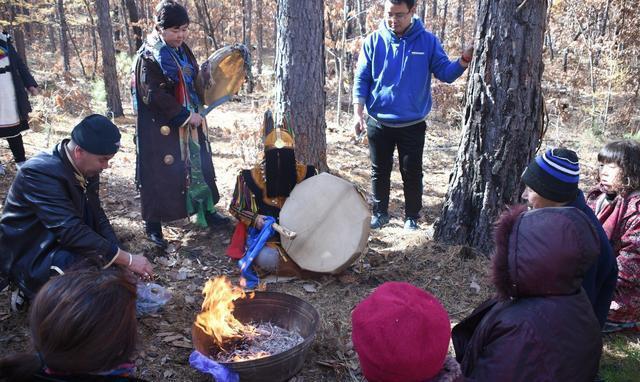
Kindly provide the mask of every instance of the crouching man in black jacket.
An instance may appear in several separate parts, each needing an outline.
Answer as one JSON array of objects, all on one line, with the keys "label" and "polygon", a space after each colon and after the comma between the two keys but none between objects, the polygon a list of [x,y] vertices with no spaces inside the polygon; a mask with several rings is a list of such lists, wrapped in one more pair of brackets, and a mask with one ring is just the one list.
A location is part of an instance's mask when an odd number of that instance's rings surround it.
[{"label": "crouching man in black jacket", "polygon": [[[82,120],[72,131],[71,138],[63,140],[51,152],[41,153],[26,162],[17,174],[8,194],[0,221],[0,284],[2,277],[16,285],[24,296],[31,299],[49,278],[83,262],[97,263],[106,268],[114,264],[122,265],[144,278],[150,277],[153,271],[151,263],[143,256],[131,254],[121,249],[112,227],[101,206],[99,195],[99,175],[118,150],[120,145],[120,133],[117,127],[105,117],[100,115],[91,115]],[[11,303],[16,302],[15,293]]]}]

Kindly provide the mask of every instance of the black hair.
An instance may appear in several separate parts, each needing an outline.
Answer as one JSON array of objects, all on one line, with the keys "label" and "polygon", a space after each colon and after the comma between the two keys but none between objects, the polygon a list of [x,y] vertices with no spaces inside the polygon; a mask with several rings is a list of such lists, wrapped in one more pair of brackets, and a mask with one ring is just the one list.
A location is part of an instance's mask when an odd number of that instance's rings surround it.
[{"label": "black hair", "polygon": [[598,154],[598,161],[603,164],[607,164],[614,163],[622,169],[621,180],[623,187],[620,191],[624,193],[632,192],[636,190],[640,189],[640,144],[635,140],[628,139],[624,140],[619,140],[610,142],[603,147]]},{"label": "black hair", "polygon": [[123,363],[131,360],[135,350],[137,339],[136,304],[136,284],[129,271],[113,266],[107,269],[93,268],[71,271],[51,279],[41,288],[33,301],[29,316],[32,351],[11,355],[0,358],[0,380],[21,381],[31,381],[36,374],[48,368],[56,372],[72,374],[86,374],[110,370]]},{"label": "black hair", "polygon": [[179,27],[190,23],[189,17],[186,8],[179,3],[173,0],[162,0],[156,7],[155,20],[156,24],[162,29],[166,29],[174,27]]},{"label": "black hair", "polygon": [[392,4],[397,5],[402,4],[402,3],[406,4],[410,11],[415,5],[416,4],[416,0],[387,0],[390,1]]}]

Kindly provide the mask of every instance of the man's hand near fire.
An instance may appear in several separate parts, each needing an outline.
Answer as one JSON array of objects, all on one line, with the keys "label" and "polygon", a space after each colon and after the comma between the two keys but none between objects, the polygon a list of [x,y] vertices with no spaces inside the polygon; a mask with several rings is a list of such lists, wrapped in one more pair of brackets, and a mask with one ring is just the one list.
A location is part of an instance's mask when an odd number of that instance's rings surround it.
[{"label": "man's hand near fire", "polygon": [[138,275],[142,278],[146,280],[152,278],[154,274],[152,265],[145,256],[141,255],[135,255],[121,249],[118,249],[117,259],[116,257],[115,263],[122,265],[126,267],[131,271]]}]

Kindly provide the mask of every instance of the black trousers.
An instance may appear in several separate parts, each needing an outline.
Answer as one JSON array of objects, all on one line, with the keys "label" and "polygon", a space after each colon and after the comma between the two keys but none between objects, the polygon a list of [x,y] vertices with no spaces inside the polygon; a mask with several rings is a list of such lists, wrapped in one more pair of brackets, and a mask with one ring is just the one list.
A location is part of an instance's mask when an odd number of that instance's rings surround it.
[{"label": "black trousers", "polygon": [[393,154],[397,145],[399,160],[399,165],[403,183],[403,188],[405,199],[405,219],[418,219],[420,210],[422,206],[422,159],[425,139],[426,123],[423,121],[410,126],[400,128],[384,126],[372,118],[368,118],[367,129],[372,169],[371,177],[374,202],[373,213],[388,213],[390,186],[390,178],[393,162]]},{"label": "black trousers", "polygon": [[15,162],[22,162],[26,160],[25,151],[23,143],[22,135],[18,135],[10,138],[6,138],[13,155]]}]

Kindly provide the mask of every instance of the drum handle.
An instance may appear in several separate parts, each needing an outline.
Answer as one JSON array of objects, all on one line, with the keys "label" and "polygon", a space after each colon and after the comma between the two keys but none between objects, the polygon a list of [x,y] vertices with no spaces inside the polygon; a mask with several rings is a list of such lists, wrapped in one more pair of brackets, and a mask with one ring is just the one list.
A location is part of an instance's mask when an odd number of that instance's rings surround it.
[{"label": "drum handle", "polygon": [[281,235],[286,237],[287,239],[292,240],[296,238],[297,234],[297,233],[286,228],[282,226],[277,223],[273,223],[272,225],[273,229]]}]

